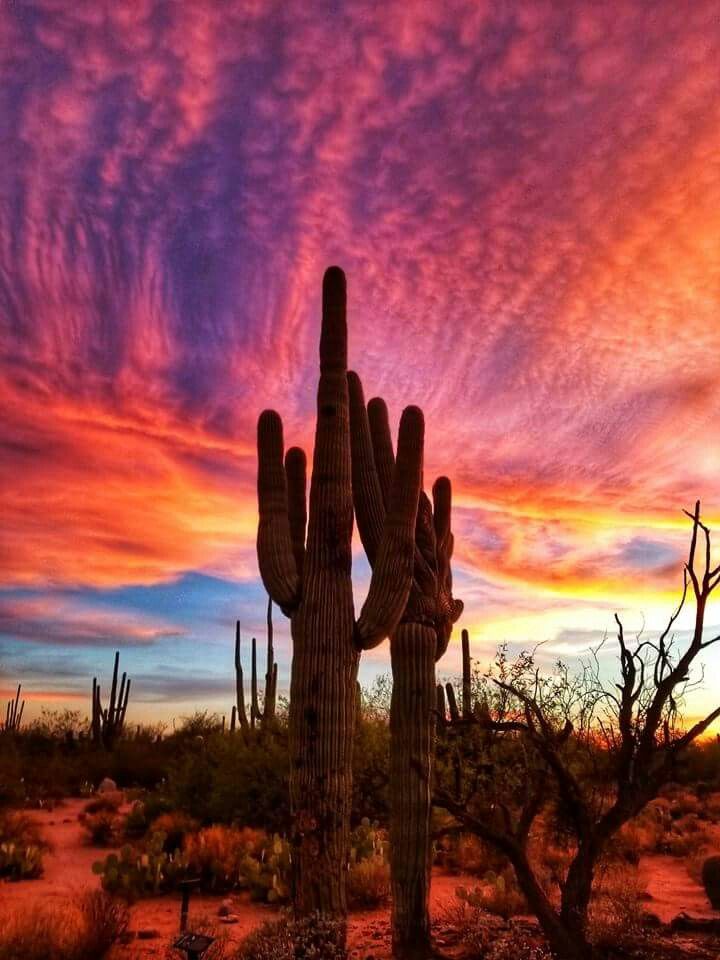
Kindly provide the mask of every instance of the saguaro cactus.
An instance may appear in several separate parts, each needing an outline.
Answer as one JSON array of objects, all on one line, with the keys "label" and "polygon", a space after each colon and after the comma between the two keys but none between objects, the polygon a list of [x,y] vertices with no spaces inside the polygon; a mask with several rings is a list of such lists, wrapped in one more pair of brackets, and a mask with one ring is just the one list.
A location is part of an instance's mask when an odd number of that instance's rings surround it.
[{"label": "saguaro cactus", "polygon": [[306,457],[298,447],[289,449],[283,463],[283,423],[275,411],[264,411],[258,422],[258,477],[259,523],[257,543],[260,571],[268,593],[290,619],[293,644],[289,714],[290,784],[293,824],[295,911],[299,914],[345,915],[346,911],[345,876],[348,857],[352,746],[356,701],[356,680],[360,651],[377,645],[396,628],[407,602],[412,579],[415,525],[421,480],[424,425],[421,411],[411,406],[404,411],[400,425],[397,463],[393,472],[387,514],[382,530],[368,596],[357,620],[354,615],[351,575],[351,540],[353,516],[347,357],[346,297],[345,275],[333,266],[324,275],[317,416],[308,516],[305,508]]},{"label": "saguaro cactus", "polygon": [[15,698],[7,702],[6,714],[4,726],[4,730],[8,732],[17,732],[20,730],[25,703],[25,700],[20,701],[21,691],[21,684],[19,684],[17,690]]},{"label": "saguaro cactus", "polygon": [[101,688],[97,678],[93,678],[92,701],[92,718],[91,727],[93,740],[97,745],[102,744],[107,750],[111,749],[123,730],[129,697],[131,681],[124,671],[121,678],[120,686],[118,692],[119,650],[115,654],[113,674],[109,703],[107,709],[103,709],[101,699]]},{"label": "saguaro cactus", "polygon": [[[449,479],[440,477],[433,486],[433,506],[423,492],[420,496],[415,534],[413,581],[401,622],[391,636],[392,675],[390,771],[391,816],[390,821],[393,948],[395,957],[422,958],[431,955],[429,906],[431,855],[430,823],[434,753],[436,696],[435,685],[435,662],[447,649],[452,627],[462,611],[462,602],[453,599],[450,567],[453,545],[451,529],[451,489]],[[366,408],[360,378],[352,371],[348,376],[353,446],[352,454],[354,501],[360,535],[371,567],[378,563],[379,531],[389,502],[394,457],[386,405],[376,397]]]},{"label": "saguaro cactus", "polygon": [[257,640],[253,637],[251,643],[251,681],[250,722],[248,719],[245,706],[244,681],[241,654],[241,641],[240,620],[236,621],[235,644],[236,702],[232,709],[230,730],[234,733],[238,720],[242,731],[254,730],[261,722],[265,727],[275,720],[277,693],[278,666],[274,658],[272,610],[272,600],[269,596],[267,608],[267,637],[265,687],[263,698],[263,706],[261,711],[258,687],[257,658]]}]

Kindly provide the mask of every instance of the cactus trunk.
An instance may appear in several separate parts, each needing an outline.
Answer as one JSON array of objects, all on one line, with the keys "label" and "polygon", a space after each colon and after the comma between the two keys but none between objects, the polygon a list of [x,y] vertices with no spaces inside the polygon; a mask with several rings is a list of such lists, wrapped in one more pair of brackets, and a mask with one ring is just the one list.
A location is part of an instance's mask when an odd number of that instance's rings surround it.
[{"label": "cactus trunk", "polygon": [[296,909],[302,916],[317,910],[328,915],[346,914],[344,874],[348,858],[352,752],[355,708],[355,688],[360,653],[353,644],[354,613],[351,576],[352,501],[348,393],[346,374],[346,335],[344,306],[327,297],[326,289],[324,306],[327,322],[323,324],[321,343],[321,373],[317,398],[317,421],[310,496],[307,548],[303,569],[303,602],[292,620],[293,656],[291,679],[289,729],[291,760],[290,784],[296,847]]},{"label": "cactus trunk", "polygon": [[290,784],[293,831],[294,901],[297,914],[346,915],[345,877],[349,853],[352,752],[356,705],[356,682],[360,651],[375,645],[396,628],[406,604],[412,580],[415,524],[420,486],[424,425],[421,412],[413,407],[404,412],[400,427],[397,466],[393,471],[386,521],[382,528],[369,592],[359,618],[355,621],[351,577],[351,544],[353,517],[345,278],[340,268],[331,267],[324,276],[317,418],[308,512],[305,507],[305,456],[297,447],[289,450],[284,460],[282,421],[274,411],[264,411],[258,423],[258,497],[259,501],[258,558],[262,578],[273,601],[290,617],[293,643],[289,712]]},{"label": "cactus trunk", "polygon": [[431,955],[429,906],[431,859],[430,825],[436,706],[435,661],[437,649],[437,636],[435,628],[417,623],[402,623],[390,639],[393,680],[390,720],[390,788],[392,800],[390,819],[390,840],[392,859],[392,913],[393,955],[404,960],[423,960]]}]

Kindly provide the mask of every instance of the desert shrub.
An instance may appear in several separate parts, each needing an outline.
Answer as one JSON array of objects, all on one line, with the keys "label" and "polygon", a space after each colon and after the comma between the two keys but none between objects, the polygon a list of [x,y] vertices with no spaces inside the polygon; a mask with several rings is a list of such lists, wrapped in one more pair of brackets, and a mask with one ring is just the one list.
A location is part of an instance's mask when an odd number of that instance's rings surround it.
[{"label": "desert shrub", "polygon": [[108,813],[115,814],[119,809],[123,802],[123,795],[121,791],[111,791],[93,796],[84,806],[84,813],[89,814]]},{"label": "desert shrub", "polygon": [[291,859],[289,842],[276,834],[271,838],[266,839],[258,856],[248,852],[240,864],[240,884],[250,890],[251,896],[255,899],[263,899],[271,903],[282,903],[289,899],[291,887]]},{"label": "desert shrub", "polygon": [[390,895],[390,865],[383,857],[377,855],[361,861],[351,863],[347,878],[347,893],[349,905],[354,908],[372,908],[386,903]]},{"label": "desert shrub", "polygon": [[386,718],[375,706],[365,705],[358,719],[355,734],[353,756],[353,789],[351,819],[354,824],[364,816],[387,823],[389,814],[389,726]]},{"label": "desert shrub", "polygon": [[183,751],[177,753],[170,764],[165,794],[173,809],[182,811],[205,825],[240,823],[270,831],[285,832],[289,823],[288,761],[285,728],[281,725],[271,734],[261,734],[246,740],[241,734],[227,735],[212,733],[199,740],[182,738]]},{"label": "desert shrub", "polygon": [[720,793],[714,792],[710,792],[703,798],[703,812],[705,817],[712,822],[718,822],[720,819]]},{"label": "desert shrub", "polygon": [[701,809],[701,802],[696,793],[687,787],[676,783],[669,783],[664,786],[660,795],[666,802],[669,813],[672,819],[678,819],[689,814],[698,814]]},{"label": "desert shrub", "polygon": [[347,880],[348,898],[351,906],[359,908],[370,908],[386,902],[390,893],[389,844],[386,831],[381,829],[377,821],[371,822],[368,817],[363,817],[357,827],[351,832],[350,867]]},{"label": "desert shrub", "polygon": [[457,888],[456,893],[457,897],[471,906],[500,917],[506,920],[527,910],[527,905],[524,898],[520,892],[513,871],[507,867],[501,872],[497,874],[489,870],[483,877],[477,887],[470,891],[462,886]]},{"label": "desert shrub", "polygon": [[241,830],[220,825],[216,825],[185,836],[183,847],[183,857],[195,875],[200,877],[203,889],[214,892],[218,892],[231,889],[238,883],[243,862],[249,857],[258,859],[265,839],[257,831],[247,828]]},{"label": "desert shrub", "polygon": [[163,848],[168,854],[181,849],[186,836],[198,830],[199,824],[185,813],[175,811],[162,814],[153,821],[150,828],[153,832],[165,834]]},{"label": "desert shrub", "polygon": [[644,927],[643,923],[644,913],[642,903],[644,888],[640,881],[637,868],[629,864],[621,865],[616,863],[604,866],[599,872],[593,887],[593,892],[588,917],[588,932],[590,941],[599,947],[610,947],[632,942],[642,936]]},{"label": "desert shrub", "polygon": [[49,845],[45,841],[39,824],[32,816],[22,811],[8,810],[0,812],[0,840],[17,842],[23,845],[31,845],[48,849]]},{"label": "desert shrub", "polygon": [[536,934],[532,934],[525,930],[512,929],[494,940],[489,946],[483,960],[552,960],[553,955],[549,948],[542,938]]},{"label": "desert shrub", "polygon": [[500,871],[507,863],[506,858],[477,837],[465,833],[442,835],[436,843],[435,852],[435,862],[449,872],[454,873],[464,873],[481,875],[489,870]]},{"label": "desert shrub", "polygon": [[77,903],[70,901],[61,908],[42,907],[35,904],[26,910],[16,912],[6,919],[0,931],[0,960],[92,960],[101,960],[106,957],[112,947],[126,932],[128,925],[128,910],[100,891],[87,892]]},{"label": "desert shrub", "polygon": [[85,815],[82,820],[83,829],[87,832],[89,841],[93,846],[109,846],[114,842],[120,825],[120,821],[113,812],[104,810],[93,814]]},{"label": "desert shrub", "polygon": [[244,940],[234,960],[346,960],[347,954],[343,946],[345,931],[344,924],[340,921],[313,916],[299,921],[291,921],[287,917],[275,922],[265,924],[251,934]]},{"label": "desert shrub", "polygon": [[710,843],[712,836],[706,823],[695,814],[688,814],[673,821],[671,830],[663,840],[663,852],[668,852],[671,856],[684,857],[695,855]]},{"label": "desert shrub", "polygon": [[149,823],[146,812],[145,805],[142,800],[136,799],[132,804],[130,809],[121,820],[120,829],[124,840],[127,841],[139,840],[144,836],[149,827]]},{"label": "desert shrub", "polygon": [[32,879],[40,876],[43,871],[43,856],[49,845],[44,841],[38,825],[32,818],[22,812],[12,811],[0,812],[0,878],[13,880]]},{"label": "desert shrub", "polygon": [[552,960],[552,955],[540,934],[531,935],[512,921],[506,924],[489,915],[485,910],[464,900],[458,900],[444,909],[442,920],[445,927],[451,931],[452,939],[458,942],[464,949],[464,955],[485,960]]}]

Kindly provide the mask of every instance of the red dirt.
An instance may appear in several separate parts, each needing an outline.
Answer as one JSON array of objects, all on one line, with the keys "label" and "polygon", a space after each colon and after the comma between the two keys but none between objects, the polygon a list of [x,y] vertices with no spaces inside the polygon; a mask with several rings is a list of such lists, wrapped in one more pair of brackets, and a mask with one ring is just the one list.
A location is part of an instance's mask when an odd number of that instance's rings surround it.
[{"label": "red dirt", "polygon": [[[52,811],[39,811],[34,814],[53,850],[45,856],[43,876],[39,879],[15,883],[4,883],[0,889],[0,922],[4,913],[32,905],[60,903],[84,890],[99,886],[99,878],[91,872],[92,864],[109,852],[89,845],[78,819],[86,800],[69,800]],[[641,876],[649,894],[647,909],[666,922],[683,911],[699,917],[718,916],[711,910],[702,888],[689,877],[681,860],[660,856],[647,856],[641,860]],[[134,932],[155,931],[156,936],[149,940],[134,939],[129,945],[116,948],[112,960],[148,960],[167,956],[167,946],[179,927],[180,895],[168,895],[143,901],[131,907],[131,928]],[[223,926],[216,915],[223,897],[193,896],[190,909],[190,929],[206,920],[232,942],[239,942],[254,928],[278,914],[272,907],[251,902],[245,894],[232,897],[237,923]],[[376,960],[389,959],[389,910],[383,909],[352,913],[350,920],[350,944],[354,958],[372,957]],[[453,903],[456,886],[473,886],[473,878],[436,873],[433,880],[432,911],[434,916],[441,916],[445,907]]]}]

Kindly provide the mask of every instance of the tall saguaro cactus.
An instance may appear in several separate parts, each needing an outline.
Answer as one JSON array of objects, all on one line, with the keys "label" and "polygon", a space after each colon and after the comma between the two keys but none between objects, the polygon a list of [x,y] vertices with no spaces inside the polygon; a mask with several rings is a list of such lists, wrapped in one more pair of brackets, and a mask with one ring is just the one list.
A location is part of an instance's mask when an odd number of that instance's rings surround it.
[{"label": "tall saguaro cactus", "polygon": [[4,728],[5,732],[18,732],[21,727],[22,720],[25,704],[25,700],[20,701],[22,685],[18,684],[17,690],[15,698],[8,701],[7,704]]},{"label": "tall saguaro cactus", "polygon": [[257,658],[257,640],[253,637],[251,643],[251,678],[250,721],[248,718],[245,706],[244,681],[241,653],[241,639],[240,620],[236,621],[235,645],[236,703],[232,709],[230,730],[234,732],[238,721],[243,732],[254,730],[262,723],[264,727],[270,725],[275,720],[277,694],[278,666],[274,658],[272,609],[272,600],[269,596],[267,608],[267,636],[266,659],[265,688],[263,696],[263,706],[261,711],[258,687]]},{"label": "tall saguaro cactus", "polygon": [[[393,682],[391,705],[390,789],[391,803],[390,823],[393,948],[395,957],[417,960],[431,955],[429,906],[431,855],[430,823],[436,711],[435,662],[446,651],[452,629],[464,605],[453,598],[450,565],[453,547],[451,528],[451,489],[449,480],[441,476],[433,487],[433,505],[421,491],[416,523],[413,580],[403,617],[390,639]],[[370,564],[374,567],[379,558],[379,533],[388,507],[394,458],[386,405],[377,397],[366,406],[359,377],[353,372],[348,375],[351,418],[354,503],[360,535]]]},{"label": "tall saguaro cactus", "polygon": [[258,424],[258,479],[259,523],[257,543],[260,573],[271,598],[290,619],[293,644],[289,712],[290,786],[293,821],[295,913],[344,916],[346,912],[345,875],[348,858],[352,747],[356,701],[356,681],[360,650],[376,646],[395,629],[406,606],[412,580],[415,526],[421,481],[424,424],[421,410],[411,406],[404,411],[400,425],[397,462],[392,474],[387,514],[380,533],[376,561],[368,595],[359,617],[355,620],[351,576],[351,542],[353,514],[347,356],[346,294],[345,276],[338,267],[331,267],[324,274],[317,415],[308,515],[306,508],[306,459],[299,447],[284,452],[282,421],[276,411],[263,411]]},{"label": "tall saguaro cactus", "polygon": [[97,678],[93,678],[92,699],[92,716],[91,727],[93,740],[97,744],[101,744],[109,751],[123,731],[130,692],[131,681],[123,671],[118,691],[119,650],[115,655],[110,697],[107,709],[103,709],[101,699],[101,688]]}]

